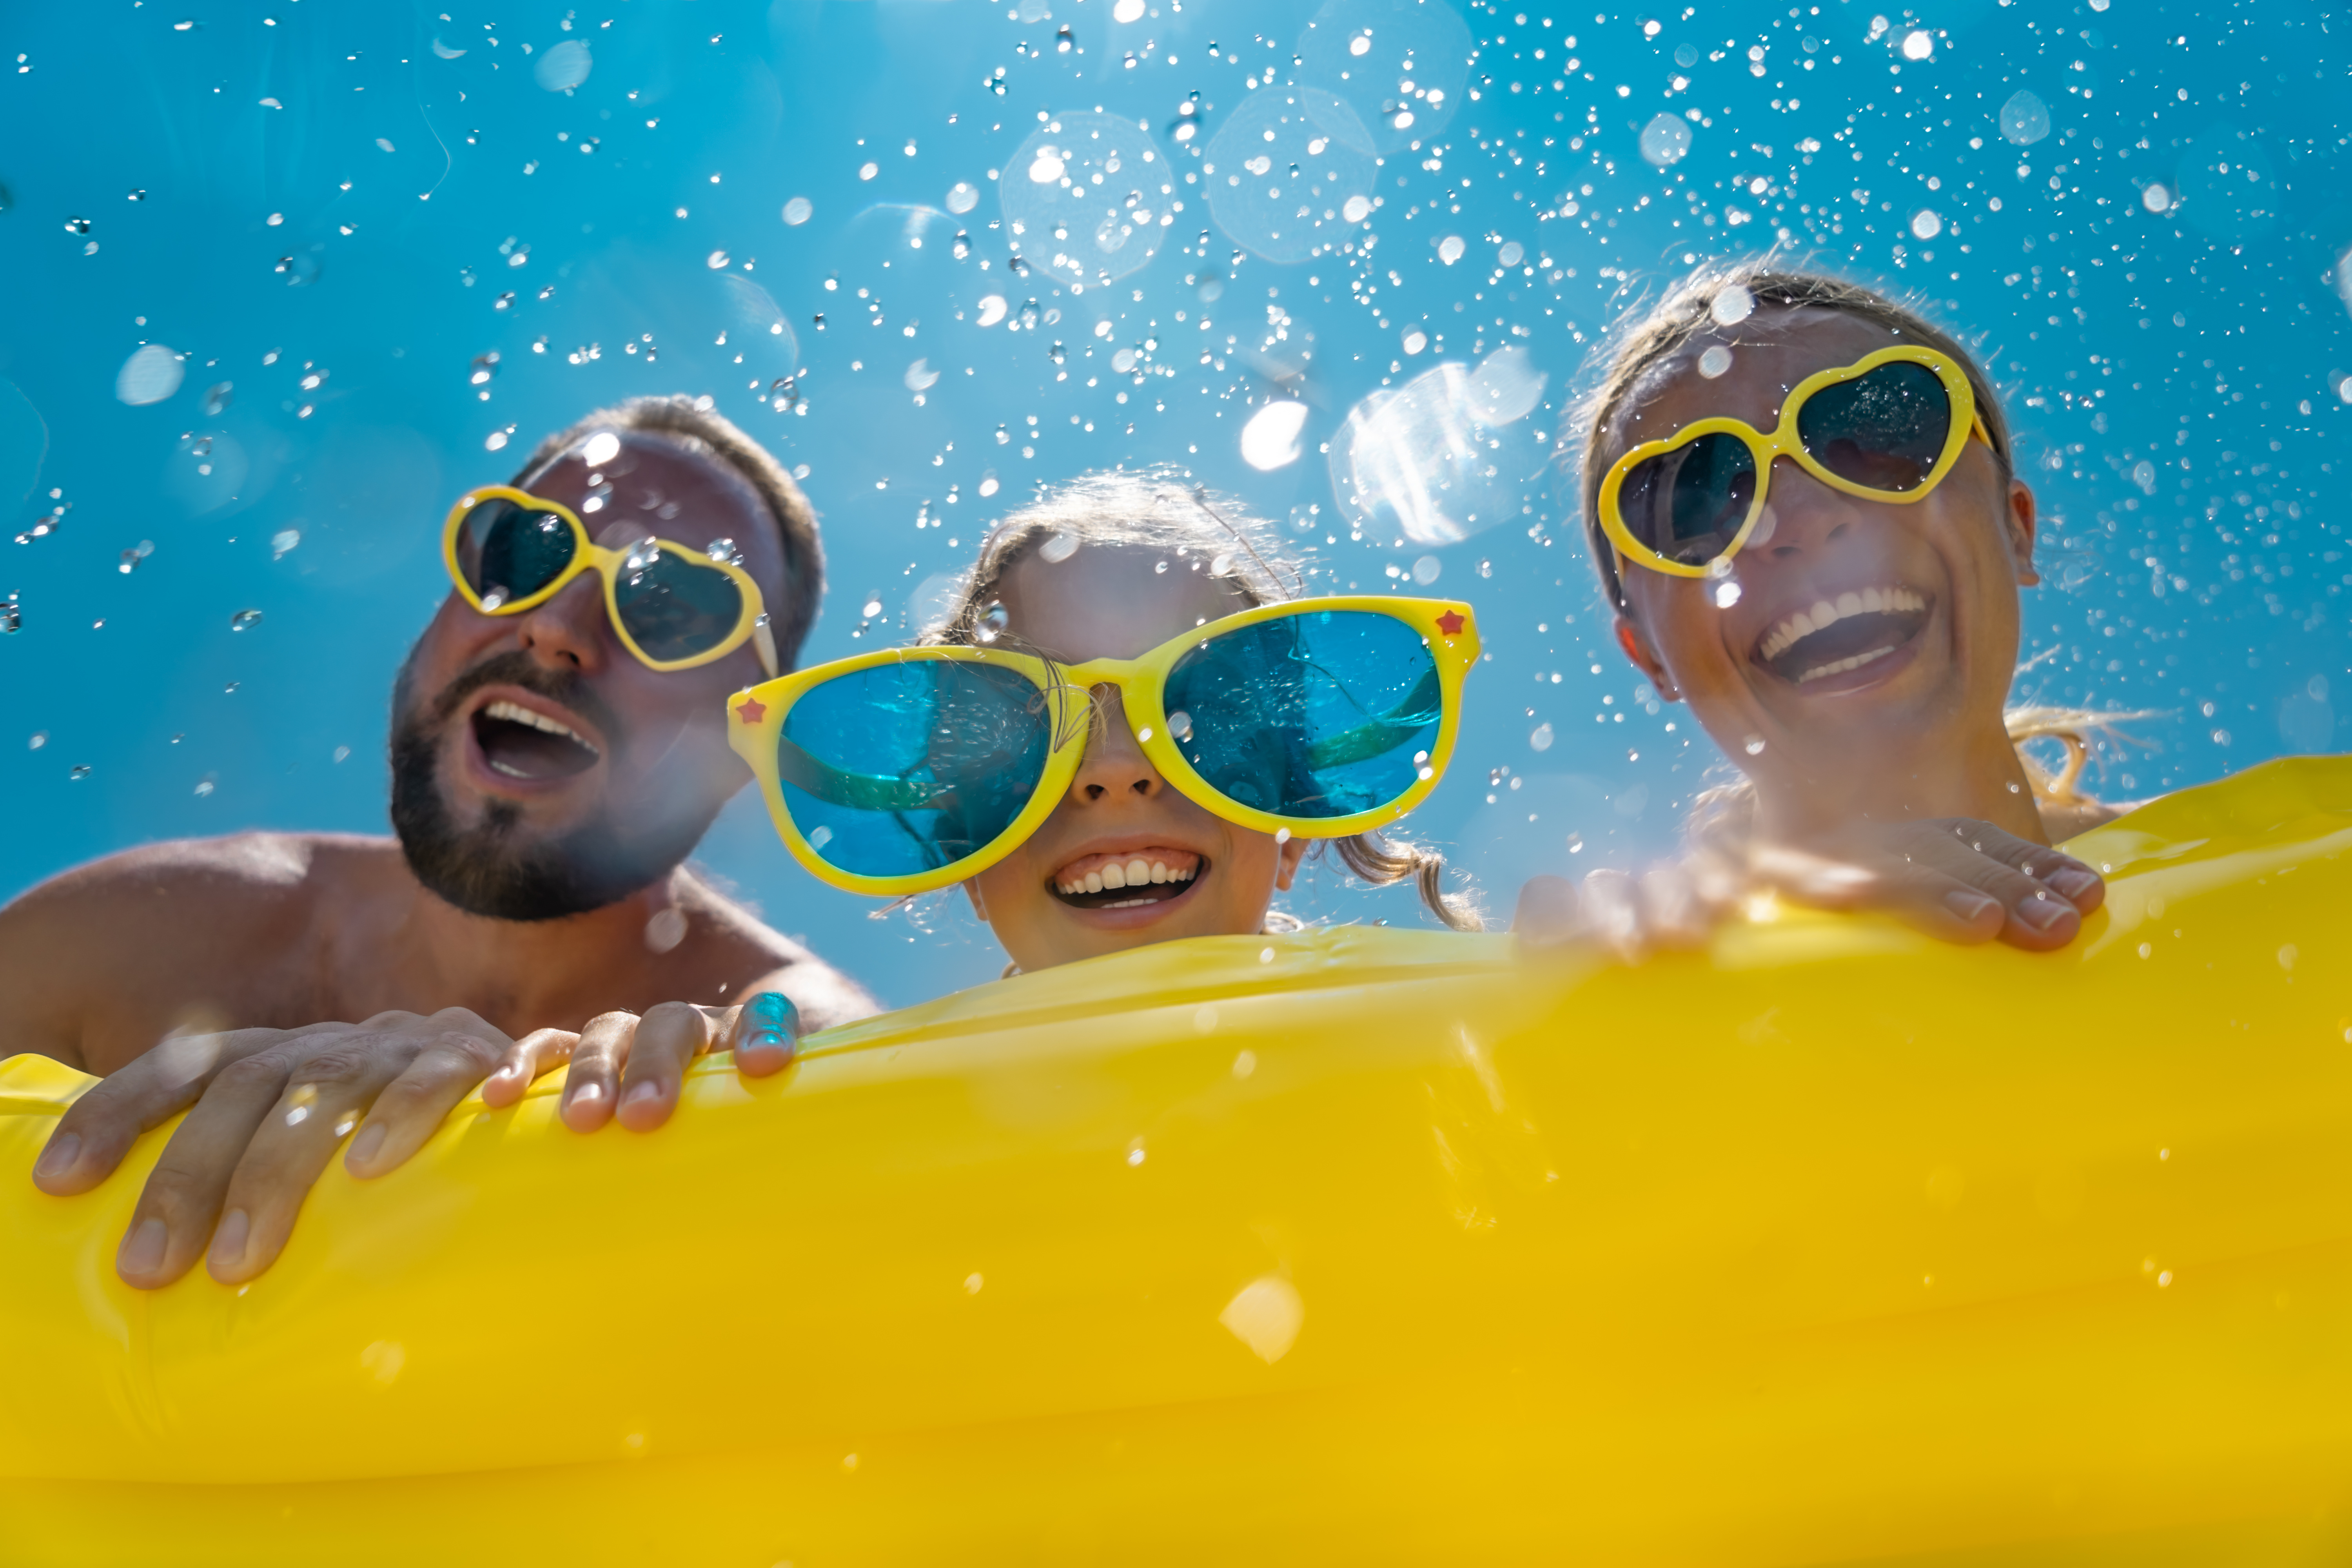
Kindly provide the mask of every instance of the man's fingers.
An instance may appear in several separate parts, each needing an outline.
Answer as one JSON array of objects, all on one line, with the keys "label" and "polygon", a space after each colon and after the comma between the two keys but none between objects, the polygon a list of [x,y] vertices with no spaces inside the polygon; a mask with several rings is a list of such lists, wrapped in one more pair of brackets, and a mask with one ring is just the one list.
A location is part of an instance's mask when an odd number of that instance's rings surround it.
[{"label": "man's fingers", "polygon": [[[424,1042],[404,1032],[390,1035],[353,1034],[305,1056],[289,1070],[282,1093],[249,1130],[240,1154],[231,1154],[220,1215],[207,1258],[207,1269],[221,1283],[238,1284],[264,1271],[281,1251],[305,1198],[341,1142],[387,1084],[396,1079]],[[196,1114],[209,1108],[213,1096],[208,1095]]]},{"label": "man's fingers", "polygon": [[709,1047],[713,1037],[711,1022],[700,1007],[675,1001],[656,1005],[639,1019],[626,1057],[615,1113],[623,1125],[632,1131],[648,1131],[661,1125],[674,1110],[686,1066]]},{"label": "man's fingers", "polygon": [[569,1061],[581,1037],[576,1033],[557,1029],[539,1029],[509,1047],[482,1086],[483,1100],[494,1109],[503,1109],[520,1101],[538,1078]]},{"label": "man's fingers", "polygon": [[347,1171],[362,1179],[377,1177],[400,1166],[428,1140],[453,1109],[503,1060],[512,1057],[519,1047],[481,1033],[450,1030],[420,1040],[414,1058],[376,1094],[353,1135],[344,1160]]},{"label": "man's fingers", "polygon": [[112,1173],[137,1138],[195,1101],[222,1066],[286,1038],[280,1030],[253,1029],[226,1033],[172,1037],[89,1089],[66,1110],[33,1169],[33,1180],[42,1190],[57,1195],[73,1195],[93,1188]]},{"label": "man's fingers", "polygon": [[560,1107],[561,1118],[572,1131],[585,1132],[597,1131],[612,1119],[617,1100],[621,1068],[629,1055],[639,1021],[635,1015],[617,1012],[597,1016],[583,1028],[572,1052]]},{"label": "man's fingers", "polygon": [[797,1006],[780,992],[761,992],[751,997],[741,1006],[713,1020],[719,1035],[732,1053],[739,1071],[748,1077],[766,1077],[780,1071],[794,1059],[802,1027]]},{"label": "man's fingers", "polygon": [[117,1271],[127,1283],[141,1289],[157,1289],[181,1277],[204,1252],[233,1172],[258,1124],[277,1102],[295,1060],[289,1050],[275,1048],[242,1058],[221,1068],[198,1103],[169,1140],[142,1191],[118,1252]]}]

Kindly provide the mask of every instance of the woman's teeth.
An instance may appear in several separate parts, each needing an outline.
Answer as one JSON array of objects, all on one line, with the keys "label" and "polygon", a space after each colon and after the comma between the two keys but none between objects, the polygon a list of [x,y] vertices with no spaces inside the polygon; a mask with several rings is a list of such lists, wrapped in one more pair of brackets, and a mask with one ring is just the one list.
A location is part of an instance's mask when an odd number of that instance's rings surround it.
[{"label": "woman's teeth", "polygon": [[1800,685],[1820,679],[1845,672],[1866,665],[1895,651],[1892,647],[1882,647],[1856,655],[1809,668],[1798,676],[1797,680]]},{"label": "woman's teeth", "polygon": [[[1927,607],[1923,596],[1907,588],[1892,586],[1842,593],[1834,602],[1825,599],[1782,620],[1767,634],[1758,651],[1766,662],[1776,658],[1801,639],[1829,627],[1839,620],[1864,614],[1896,613],[1924,613]],[[1856,667],[1892,649],[1884,649],[1810,670],[1800,679],[1806,680]]]},{"label": "woman's teeth", "polygon": [[1132,857],[1123,861],[1112,860],[1076,875],[1066,875],[1056,879],[1057,890],[1066,895],[1095,893],[1137,886],[1190,881],[1196,874],[1197,863],[1181,863],[1171,868],[1164,858]]}]

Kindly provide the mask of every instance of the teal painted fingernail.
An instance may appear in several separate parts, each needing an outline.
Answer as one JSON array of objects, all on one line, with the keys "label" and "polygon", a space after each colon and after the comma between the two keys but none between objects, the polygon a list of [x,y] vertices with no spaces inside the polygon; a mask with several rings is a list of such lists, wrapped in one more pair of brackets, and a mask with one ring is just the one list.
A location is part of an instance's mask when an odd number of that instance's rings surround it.
[{"label": "teal painted fingernail", "polygon": [[782,1036],[788,1039],[796,1038],[800,1032],[800,1019],[795,1005],[782,994],[771,991],[755,994],[744,1004],[744,1014],[755,1033],[765,1033]]}]

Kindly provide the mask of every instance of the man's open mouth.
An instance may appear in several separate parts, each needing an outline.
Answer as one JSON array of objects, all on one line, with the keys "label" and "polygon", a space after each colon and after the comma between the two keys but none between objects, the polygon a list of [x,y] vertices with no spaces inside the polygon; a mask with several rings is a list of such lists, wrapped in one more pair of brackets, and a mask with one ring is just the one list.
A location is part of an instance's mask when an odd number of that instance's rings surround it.
[{"label": "man's open mouth", "polygon": [[1799,686],[1866,667],[1895,652],[1921,632],[1933,607],[1927,597],[1907,587],[1891,585],[1845,592],[1791,615],[1773,626],[1757,645],[1755,660],[1783,679]]},{"label": "man's open mouth", "polygon": [[1057,898],[1075,908],[1097,910],[1139,907],[1168,901],[1186,894],[1210,868],[1206,859],[1194,852],[1156,847],[1140,850],[1090,854],[1073,860],[1055,873],[1052,885]]},{"label": "man's open mouth", "polygon": [[600,759],[601,752],[583,737],[560,721],[504,700],[490,702],[476,711],[471,720],[476,739],[491,771],[519,780],[541,781],[569,777],[586,771]]}]

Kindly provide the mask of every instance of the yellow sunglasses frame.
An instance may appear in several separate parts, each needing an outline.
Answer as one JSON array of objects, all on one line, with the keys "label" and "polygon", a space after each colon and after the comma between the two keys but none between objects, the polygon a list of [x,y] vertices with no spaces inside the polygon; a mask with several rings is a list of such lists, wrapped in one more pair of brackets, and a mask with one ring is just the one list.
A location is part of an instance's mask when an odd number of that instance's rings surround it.
[{"label": "yellow sunglasses frame", "polygon": [[[1774,461],[1785,456],[1817,480],[1844,493],[1878,501],[1910,505],[1927,498],[1946,478],[1971,437],[1992,446],[1964,369],[1952,357],[1927,345],[1906,344],[1881,349],[1851,364],[1822,370],[1801,381],[1784,400],[1777,426],[1769,436],[1740,419],[1724,416],[1697,420],[1660,439],[1641,444],[1619,457],[1603,477],[1594,500],[1601,526],[1622,558],[1666,575],[1697,578],[1716,574],[1743,548],[1760,519],[1767,501]],[[1953,416],[1944,448],[1924,481],[1910,491],[1883,490],[1849,480],[1825,468],[1803,446],[1797,434],[1797,418],[1805,403],[1821,389],[1855,380],[1882,365],[1897,362],[1920,364],[1935,372],[1950,399]],[[1671,560],[1643,544],[1623,522],[1619,499],[1622,483],[1636,466],[1713,433],[1735,436],[1748,447],[1759,478],[1746,518],[1727,546],[1706,563],[1695,564]]]},{"label": "yellow sunglasses frame", "polygon": [[[740,567],[658,535],[653,541],[662,552],[679,555],[693,563],[719,572],[734,583],[742,597],[743,613],[729,635],[711,649],[681,659],[659,660],[646,651],[627,630],[617,603],[615,581],[628,552],[606,549],[594,543],[579,517],[565,505],[509,486],[497,485],[474,488],[457,500],[444,524],[443,558],[452,582],[475,612],[494,617],[523,613],[549,601],[582,574],[592,572],[601,574],[607,621],[631,655],[649,668],[664,672],[697,668],[726,657],[749,641],[755,642],[762,667],[772,679],[782,668],[761,589]],[[562,518],[574,537],[573,561],[542,589],[488,608],[468,583],[458,563],[457,544],[467,513],[486,500],[502,499]]]},{"label": "yellow sunglasses frame", "polygon": [[[1255,831],[1316,838],[1341,837],[1392,824],[1424,799],[1442,777],[1456,743],[1462,682],[1479,657],[1481,645],[1470,605],[1454,601],[1362,595],[1290,601],[1259,606],[1207,623],[1131,659],[1099,659],[1069,666],[1003,648],[951,645],[886,649],[804,669],[751,688],[729,700],[730,743],[752,769],[779,837],[800,865],[830,885],[877,897],[902,897],[951,886],[992,867],[1032,835],[1066,796],[1091,738],[1090,695],[1097,686],[1116,686],[1129,724],[1148,760],[1181,794],[1223,819]],[[786,719],[802,696],[832,679],[878,667],[925,661],[985,664],[1019,672],[1055,700],[1055,746],[1028,804],[1001,835],[972,854],[932,870],[887,878],[857,875],[828,863],[801,832],[783,804],[776,749]],[[1399,620],[1421,634],[1433,655],[1442,694],[1438,733],[1413,784],[1396,800],[1373,810],[1334,818],[1294,818],[1242,805],[1212,788],[1185,759],[1169,732],[1164,705],[1165,679],[1182,655],[1208,639],[1271,620],[1326,612],[1371,612]]]}]

